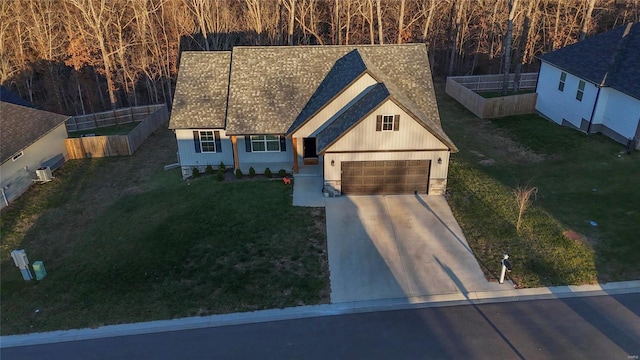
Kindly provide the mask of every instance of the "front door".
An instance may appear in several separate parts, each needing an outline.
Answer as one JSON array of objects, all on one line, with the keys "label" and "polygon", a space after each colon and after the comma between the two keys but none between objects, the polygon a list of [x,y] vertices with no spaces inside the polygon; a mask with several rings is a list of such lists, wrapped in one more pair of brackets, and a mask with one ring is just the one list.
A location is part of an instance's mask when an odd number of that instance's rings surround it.
[{"label": "front door", "polygon": [[306,165],[318,165],[318,157],[316,151],[316,138],[303,138],[303,163]]}]

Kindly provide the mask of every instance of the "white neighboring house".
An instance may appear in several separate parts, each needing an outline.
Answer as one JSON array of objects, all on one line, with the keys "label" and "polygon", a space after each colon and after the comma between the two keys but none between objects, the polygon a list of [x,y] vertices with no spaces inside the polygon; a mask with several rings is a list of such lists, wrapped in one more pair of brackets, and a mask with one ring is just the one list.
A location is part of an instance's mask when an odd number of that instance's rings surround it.
[{"label": "white neighboring house", "polygon": [[0,183],[1,187],[0,208],[4,207],[23,193],[34,183],[33,179],[37,179],[36,170],[43,166],[49,166],[53,171],[69,158],[64,141],[67,137],[65,122],[70,117],[7,102],[0,100],[0,154],[1,158],[0,173]]},{"label": "white neighboring house", "polygon": [[450,153],[458,150],[442,129],[425,44],[399,45],[260,47],[234,47],[232,51],[182,52],[170,126],[175,131],[183,177],[189,177],[195,167],[202,171],[208,164],[216,168],[221,162],[246,174],[251,167],[258,173],[263,173],[267,167],[275,174],[281,169],[290,172],[323,177],[324,191],[331,194],[374,194],[423,193],[442,196],[446,187]]},{"label": "white neighboring house", "polygon": [[593,36],[579,42],[540,56],[541,64],[536,92],[538,93],[536,110],[545,117],[559,124],[571,127],[587,133],[599,132],[621,143],[640,148],[640,22],[619,27],[610,31]]}]

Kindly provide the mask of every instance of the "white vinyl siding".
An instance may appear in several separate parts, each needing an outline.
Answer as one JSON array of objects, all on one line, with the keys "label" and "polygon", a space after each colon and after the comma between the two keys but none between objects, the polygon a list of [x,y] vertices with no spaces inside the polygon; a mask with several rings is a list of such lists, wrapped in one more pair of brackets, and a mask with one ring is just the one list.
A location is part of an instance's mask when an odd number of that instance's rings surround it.
[{"label": "white vinyl siding", "polygon": [[[178,159],[180,164],[183,168],[197,166],[203,169],[208,165],[217,166],[222,162],[228,167],[233,166],[233,153],[231,141],[223,129],[206,129],[202,130],[186,129],[176,129],[175,132],[178,148]],[[210,131],[214,133],[215,138],[215,131],[219,131],[220,137],[220,149],[216,148],[216,152],[197,152],[194,143],[194,130],[200,137],[201,131]],[[185,174],[190,175],[190,169]],[[201,150],[201,145],[198,146]]]},{"label": "white vinyl siding", "polygon": [[[580,128],[582,119],[590,119],[595,101],[599,89],[592,83],[584,81],[584,87],[582,101],[577,101],[575,92],[571,90],[562,92],[558,90],[558,81],[563,71],[547,63],[542,62],[536,91],[537,93],[536,110],[545,116],[558,124],[562,124],[562,119],[565,119],[575,127]],[[581,79],[567,72],[565,84],[565,89],[578,89]]]},{"label": "white vinyl siding", "polygon": [[[304,125],[291,135],[300,138],[311,137],[311,134],[316,133],[320,129],[335,119],[335,115],[347,105],[360,95],[366,89],[371,86],[376,84],[376,82],[372,77],[365,73],[362,77],[357,80],[350,86],[323,108]],[[302,141],[300,139],[299,144],[301,145]],[[301,147],[299,153],[301,153]]]},{"label": "white vinyl siding", "polygon": [[600,124],[604,125],[627,139],[634,137],[640,118],[640,99],[637,99],[610,88],[602,88],[598,99],[598,103],[593,120],[593,124]]},{"label": "white vinyl siding", "polygon": [[[388,100],[380,106],[325,151],[329,151],[398,150],[433,149],[448,149],[448,147],[444,144],[403,110],[390,100]],[[394,114],[399,115],[400,126],[397,131],[384,132],[382,131],[376,131],[377,116],[384,114]]]},{"label": "white vinyl siding", "polygon": [[[0,186],[5,188],[5,193],[9,202],[17,198],[34,183],[32,179],[36,178],[35,171],[39,167],[45,162],[55,156],[62,154],[65,159],[68,159],[68,153],[64,141],[67,137],[66,127],[63,122],[50,132],[27,147],[6,160],[0,167]],[[0,209],[6,205],[0,196]]]}]

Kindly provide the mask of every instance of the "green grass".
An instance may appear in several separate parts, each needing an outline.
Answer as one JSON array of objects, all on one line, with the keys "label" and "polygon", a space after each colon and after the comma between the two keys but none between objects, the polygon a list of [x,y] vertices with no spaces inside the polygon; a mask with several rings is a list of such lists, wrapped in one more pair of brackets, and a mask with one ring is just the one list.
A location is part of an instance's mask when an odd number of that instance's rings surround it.
[{"label": "green grass", "polygon": [[[2,213],[2,335],[10,334],[96,326],[190,316],[284,307],[328,301],[328,270],[326,266],[326,240],[324,231],[324,210],[292,207],[291,202],[292,188],[278,181],[241,181],[220,184],[212,177],[204,177],[188,182],[181,181],[179,170],[156,173],[133,194],[121,197],[106,205],[99,215],[83,225],[83,217],[91,210],[73,206],[87,189],[83,184],[101,164],[99,159],[68,162],[48,188],[42,187],[30,192]],[[42,281],[24,282],[8,257],[8,250],[24,246],[31,261],[43,259],[49,276]],[[34,240],[66,219],[67,214],[80,223],[63,238],[52,238],[43,244]],[[16,226],[24,217],[34,219],[24,238]]]},{"label": "green grass", "polygon": [[69,132],[68,135],[71,138],[76,138],[80,137],[85,134],[95,134],[95,136],[121,135],[126,135],[134,129],[140,122],[131,122],[124,124],[98,128],[79,131]]},{"label": "green grass", "polygon": [[[491,91],[487,92],[476,92],[484,98],[493,98],[505,96],[502,91]],[[534,93],[536,91],[533,89],[529,89],[525,90],[520,90],[517,92],[509,91],[506,96]]]},{"label": "green grass", "polygon": [[[513,116],[489,121],[477,118],[445,94],[439,86],[437,93],[443,125],[451,138],[462,151],[452,156],[449,178],[449,202],[471,246],[481,263],[492,265],[485,268],[486,275],[495,279],[501,254],[506,251],[512,257],[514,268],[512,275],[519,286],[527,287],[590,283],[637,279],[640,275],[640,243],[636,240],[640,229],[640,188],[637,181],[640,177],[640,155],[637,151],[630,155],[622,153],[623,146],[599,134],[586,135],[574,130],[556,125],[536,115]],[[531,185],[539,188],[538,195],[530,209],[525,213],[523,230],[518,232],[514,229],[517,216],[516,201],[510,190],[520,185]],[[565,230],[573,230],[582,235],[582,239],[571,240],[562,235]],[[598,227],[590,226],[589,221],[597,221]]]}]

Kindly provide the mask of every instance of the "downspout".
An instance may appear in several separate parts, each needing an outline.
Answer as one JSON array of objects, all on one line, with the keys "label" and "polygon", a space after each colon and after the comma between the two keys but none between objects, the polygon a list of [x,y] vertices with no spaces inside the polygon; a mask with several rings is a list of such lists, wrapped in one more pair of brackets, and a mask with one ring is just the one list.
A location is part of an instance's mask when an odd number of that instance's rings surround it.
[{"label": "downspout", "polygon": [[590,132],[591,128],[595,113],[596,108],[598,103],[600,92],[602,88],[601,86],[598,86],[598,89],[595,101],[593,107],[589,122],[586,132],[588,135]]},{"label": "downspout", "polygon": [[590,132],[595,113],[596,108],[598,103],[600,92],[603,86],[605,86],[606,81],[608,76],[608,71],[604,76],[600,84],[596,85],[598,87],[598,91],[596,97],[591,114],[586,132],[587,132],[588,135]]}]

